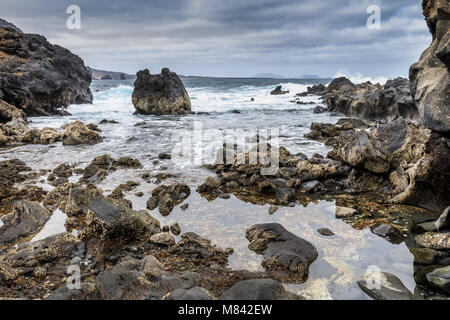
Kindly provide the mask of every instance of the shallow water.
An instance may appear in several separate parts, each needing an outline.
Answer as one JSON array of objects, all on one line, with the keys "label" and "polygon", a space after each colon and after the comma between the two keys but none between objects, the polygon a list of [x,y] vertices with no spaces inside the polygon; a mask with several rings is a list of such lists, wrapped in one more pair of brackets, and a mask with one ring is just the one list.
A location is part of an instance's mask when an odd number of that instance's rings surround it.
[{"label": "shallow water", "polygon": [[[107,195],[120,184],[130,180],[142,183],[134,190],[125,194],[132,201],[134,209],[145,209],[145,203],[155,185],[143,182],[139,177],[144,173],[169,172],[178,176],[165,182],[177,181],[189,184],[193,194],[184,202],[189,203],[189,209],[183,212],[178,205],[168,217],[163,217],[156,211],[151,212],[164,226],[178,222],[183,232],[194,231],[222,248],[231,247],[235,250],[228,263],[234,269],[262,270],[261,264],[262,258],[249,250],[245,234],[246,229],[257,223],[277,222],[296,235],[313,243],[319,252],[319,258],[310,266],[310,276],[306,283],[299,285],[289,284],[285,287],[310,299],[369,299],[357,286],[356,282],[369,266],[376,265],[383,271],[392,273],[401,279],[410,290],[414,290],[413,267],[413,258],[405,244],[395,245],[371,233],[369,229],[360,231],[335,218],[335,203],[322,201],[305,207],[282,208],[273,215],[269,215],[267,206],[255,205],[243,202],[233,196],[229,200],[221,199],[209,202],[194,191],[212,173],[202,168],[200,164],[162,160],[153,164],[159,153],[172,151],[174,143],[171,139],[174,130],[185,130],[191,134],[195,123],[201,123],[204,129],[217,129],[223,133],[231,129],[243,129],[250,137],[256,134],[258,129],[279,128],[281,145],[286,147],[293,153],[303,152],[309,156],[315,153],[326,155],[329,149],[322,144],[302,137],[309,129],[311,122],[336,122],[339,118],[324,114],[313,114],[313,109],[319,103],[319,97],[305,97],[302,101],[313,101],[317,104],[299,105],[290,102],[296,94],[306,90],[307,84],[317,83],[311,80],[189,79],[184,82],[191,98],[193,111],[211,113],[205,114],[178,116],[149,116],[133,115],[134,109],[131,103],[132,81],[93,81],[94,104],[71,106],[68,110],[73,116],[32,118],[32,126],[39,128],[48,127],[58,127],[75,120],[97,124],[103,119],[114,120],[120,123],[99,125],[105,140],[94,146],[64,146],[60,143],[48,146],[28,145],[0,152],[0,160],[16,158],[23,159],[33,170],[52,169],[62,163],[75,164],[79,167],[85,167],[94,157],[107,153],[113,157],[128,156],[140,159],[143,169],[131,170],[119,170],[110,174],[99,186]],[[64,225],[65,215],[57,209],[48,223],[31,241],[42,239],[51,234],[65,231]],[[283,84],[283,90],[291,90],[289,95],[271,96],[270,92],[277,84]],[[330,228],[336,235],[331,237],[324,237],[317,233],[318,228]],[[140,190],[146,195],[140,199],[133,194]],[[51,186],[43,183],[44,188],[50,190]],[[134,126],[144,120],[146,125]],[[239,110],[241,114],[233,114],[232,110]],[[79,177],[73,176],[70,181],[76,181]]]}]

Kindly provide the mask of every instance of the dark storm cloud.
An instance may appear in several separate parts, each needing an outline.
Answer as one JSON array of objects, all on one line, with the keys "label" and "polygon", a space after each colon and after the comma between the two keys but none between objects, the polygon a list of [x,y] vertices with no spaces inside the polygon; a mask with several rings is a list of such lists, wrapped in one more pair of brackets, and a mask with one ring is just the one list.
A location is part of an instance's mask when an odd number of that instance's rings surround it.
[{"label": "dark storm cloud", "polygon": [[[134,72],[144,66],[156,71],[166,65],[183,74],[198,74],[232,76],[250,76],[256,73],[275,73],[291,76],[314,73],[329,77],[340,69],[371,75],[406,75],[410,64],[415,61],[431,39],[422,16],[419,0],[333,0],[328,1],[306,0],[164,0],[118,0],[76,1],[24,0],[18,1],[2,0],[2,17],[15,23],[25,31],[43,34],[51,41],[67,47],[80,55],[90,66]],[[69,30],[65,28],[67,6],[72,4],[80,5],[82,15],[82,30]],[[366,29],[367,7],[373,4],[379,5],[382,10],[382,30],[370,30]]]}]

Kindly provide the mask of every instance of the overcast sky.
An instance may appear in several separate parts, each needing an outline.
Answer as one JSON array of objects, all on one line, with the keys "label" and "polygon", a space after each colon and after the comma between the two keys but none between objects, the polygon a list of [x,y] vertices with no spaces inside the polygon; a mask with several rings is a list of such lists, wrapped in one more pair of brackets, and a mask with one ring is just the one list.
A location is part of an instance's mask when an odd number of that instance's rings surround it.
[{"label": "overcast sky", "polygon": [[[420,0],[264,0],[0,0],[1,17],[15,24],[25,32],[45,35],[51,42],[64,46],[82,57],[86,64],[95,68],[133,73],[142,68],[149,68],[153,73],[166,66],[182,75],[234,76],[252,76],[258,73],[273,73],[288,77],[297,77],[307,73],[328,77],[343,69],[350,74],[359,73],[369,76],[407,76],[410,65],[418,60],[421,53],[432,41],[422,14]],[[81,9],[81,30],[66,29],[66,7],[76,3]],[[381,30],[369,30],[366,26],[368,15],[365,10],[371,3],[381,6]]]}]

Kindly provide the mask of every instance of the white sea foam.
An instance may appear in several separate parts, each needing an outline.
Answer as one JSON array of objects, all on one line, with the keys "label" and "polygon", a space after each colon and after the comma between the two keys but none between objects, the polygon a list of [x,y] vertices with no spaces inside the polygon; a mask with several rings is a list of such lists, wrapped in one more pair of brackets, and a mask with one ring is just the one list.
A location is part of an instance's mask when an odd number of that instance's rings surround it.
[{"label": "white sea foam", "polygon": [[360,73],[351,73],[345,70],[339,70],[334,74],[333,78],[344,77],[348,78],[351,81],[356,84],[364,83],[365,82],[369,81],[374,84],[379,83],[379,84],[384,85],[390,78],[382,76],[375,77],[371,77],[365,76]]}]

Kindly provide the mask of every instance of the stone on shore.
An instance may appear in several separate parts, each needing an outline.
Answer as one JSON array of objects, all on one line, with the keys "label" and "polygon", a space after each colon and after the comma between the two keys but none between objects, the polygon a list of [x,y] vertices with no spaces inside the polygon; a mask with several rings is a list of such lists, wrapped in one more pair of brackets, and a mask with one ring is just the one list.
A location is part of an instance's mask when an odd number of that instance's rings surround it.
[{"label": "stone on shore", "polygon": [[137,72],[137,78],[134,84],[134,90],[132,96],[132,102],[138,114],[151,115],[149,114],[158,115],[182,114],[191,113],[191,104],[189,96],[182,82],[176,73],[171,72],[168,68],[164,68],[159,75],[152,75],[148,69]]},{"label": "stone on shore", "polygon": [[63,145],[76,145],[91,144],[95,144],[101,142],[103,138],[95,132],[87,127],[85,124],[80,121],[76,121],[69,124],[64,128],[64,132],[62,138]]}]

